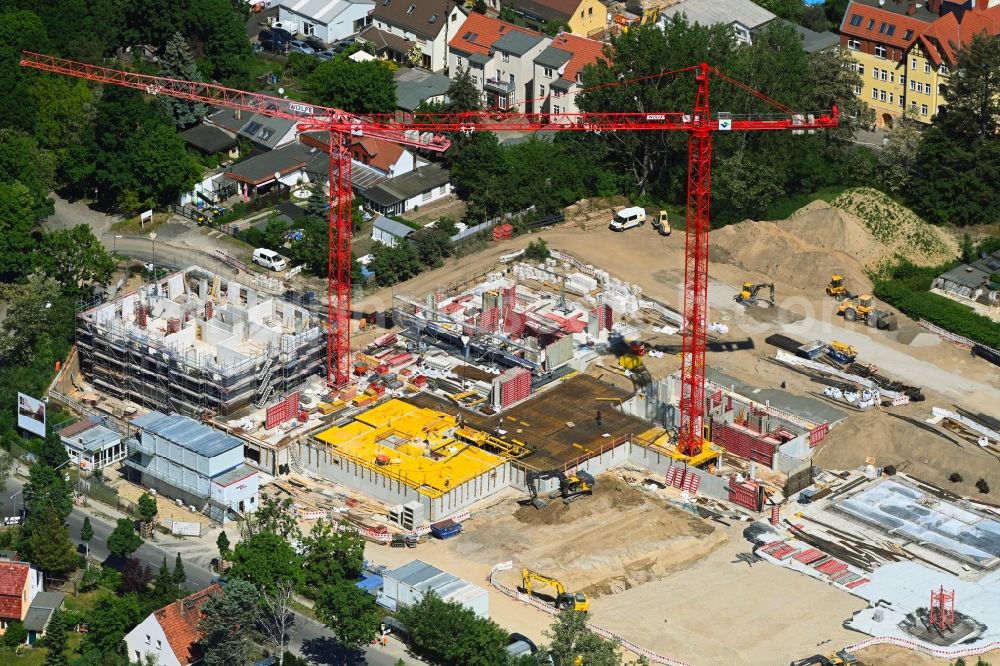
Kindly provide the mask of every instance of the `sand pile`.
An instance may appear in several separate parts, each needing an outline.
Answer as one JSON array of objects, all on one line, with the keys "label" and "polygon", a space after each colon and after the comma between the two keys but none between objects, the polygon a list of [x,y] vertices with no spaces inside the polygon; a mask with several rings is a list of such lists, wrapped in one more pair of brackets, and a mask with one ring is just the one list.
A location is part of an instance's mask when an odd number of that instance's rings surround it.
[{"label": "sand pile", "polygon": [[726,541],[726,535],[721,529],[625,483],[614,474],[598,477],[594,495],[566,505],[557,499],[540,511],[529,505],[519,507],[511,514],[511,503],[503,503],[477,515],[454,546],[458,554],[492,563],[513,558],[515,571],[509,583],[516,579],[522,566],[560,579],[571,591],[583,591],[595,596],[619,592],[658,578],[675,569],[701,558]]},{"label": "sand pile", "polygon": [[862,225],[836,209],[814,210],[798,218],[781,222],[746,221],[711,232],[710,261],[720,261],[766,276],[774,282],[788,284],[810,291],[823,290],[833,274],[843,275],[852,291],[870,291],[871,284],[857,255],[842,248],[856,251],[872,241]]},{"label": "sand pile", "polygon": [[710,259],[728,263],[810,291],[824,288],[833,273],[845,276],[849,290],[860,293],[870,291],[871,283],[867,276],[870,272],[879,270],[888,262],[902,255],[920,265],[937,265],[957,255],[957,243],[946,232],[925,222],[911,211],[880,192],[865,187],[844,191],[832,204],[816,200],[782,221],[746,221],[712,232]]}]

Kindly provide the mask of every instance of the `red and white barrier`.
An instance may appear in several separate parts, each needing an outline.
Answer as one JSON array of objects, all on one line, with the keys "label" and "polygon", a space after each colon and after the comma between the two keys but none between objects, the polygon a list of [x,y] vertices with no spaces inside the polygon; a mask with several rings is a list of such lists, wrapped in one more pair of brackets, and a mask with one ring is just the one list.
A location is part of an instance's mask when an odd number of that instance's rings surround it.
[{"label": "red and white barrier", "polygon": [[914,641],[892,636],[884,636],[882,637],[874,637],[846,647],[845,650],[852,652],[876,645],[885,644],[893,645],[923,653],[936,658],[947,659],[970,656],[977,656],[1000,648],[1000,642],[995,641],[987,644],[979,645],[975,647],[950,649],[927,645]]}]

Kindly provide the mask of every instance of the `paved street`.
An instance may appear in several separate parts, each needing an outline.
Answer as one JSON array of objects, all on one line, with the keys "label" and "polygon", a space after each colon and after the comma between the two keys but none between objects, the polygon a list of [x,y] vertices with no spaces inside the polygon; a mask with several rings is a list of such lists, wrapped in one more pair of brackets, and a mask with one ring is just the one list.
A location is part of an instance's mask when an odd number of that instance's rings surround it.
[{"label": "paved street", "polygon": [[[296,629],[289,648],[318,666],[349,665],[394,666],[401,657],[407,665],[418,665],[424,663],[408,655],[399,641],[391,640],[387,647],[370,647],[356,656],[345,652],[323,625],[298,614]],[[193,592],[210,584],[213,575],[208,566],[214,551],[214,542],[209,548],[202,540],[180,539],[158,534],[158,541],[146,541],[136,553],[136,557],[156,571],[162,563],[165,555],[171,568],[178,552],[182,552],[187,580],[184,586]],[[95,536],[90,543],[91,556],[103,561],[109,557],[106,546],[107,538],[115,527],[115,519],[110,520],[104,516],[120,515],[113,509],[100,504],[93,503],[87,507],[74,507],[68,521],[70,536],[77,543],[85,516],[90,517]],[[12,477],[2,498],[2,512],[4,516],[16,515],[23,504],[23,482],[20,478]]]}]

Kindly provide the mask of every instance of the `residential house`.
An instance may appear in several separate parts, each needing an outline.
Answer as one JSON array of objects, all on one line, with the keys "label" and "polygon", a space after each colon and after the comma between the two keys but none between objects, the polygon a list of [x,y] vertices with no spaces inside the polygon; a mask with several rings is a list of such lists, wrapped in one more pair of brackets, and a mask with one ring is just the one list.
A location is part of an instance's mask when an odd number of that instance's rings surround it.
[{"label": "residential house", "polygon": [[386,181],[373,187],[361,190],[359,194],[369,208],[384,215],[402,215],[407,211],[450,195],[452,191],[449,172],[438,164],[432,163],[419,167],[411,172]]},{"label": "residential house", "polygon": [[924,123],[929,123],[945,103],[944,92],[951,72],[957,68],[957,54],[975,36],[981,34],[993,37],[1000,35],[1000,6],[986,0],[971,0],[970,6],[964,7],[950,2],[936,3],[932,0],[927,4],[933,8],[940,4],[941,16],[916,36],[905,52],[901,63],[906,75],[905,105],[912,117]]},{"label": "residential house", "polygon": [[449,64],[449,71],[455,73],[462,69],[469,69],[472,82],[483,95],[484,108],[533,112],[534,102],[533,86],[534,60],[552,40],[548,37],[483,15],[473,14],[467,21],[462,31],[453,38],[450,44],[452,53]]},{"label": "residential house", "polygon": [[23,622],[28,613],[32,602],[43,587],[43,575],[27,563],[8,559],[0,560],[0,635],[4,634],[9,623],[17,621]]},{"label": "residential house", "polygon": [[202,637],[199,627],[202,605],[213,595],[221,590],[220,584],[213,584],[208,587],[152,613],[126,635],[124,639],[127,649],[126,654],[131,662],[144,663],[147,656],[151,654],[158,666],[187,666],[201,662],[202,657],[197,643]]},{"label": "residential house", "polygon": [[777,22],[791,27],[797,34],[802,43],[803,50],[807,53],[814,53],[838,47],[840,40],[838,35],[830,31],[817,32],[803,26],[789,22],[784,19],[778,18]]},{"label": "residential house", "polygon": [[935,278],[932,287],[939,290],[948,296],[975,301],[985,305],[1000,306],[1000,250],[989,255],[985,254],[979,259],[968,264],[963,264],[952,269]]},{"label": "residential house", "polygon": [[278,6],[278,19],[283,22],[288,21],[296,24],[301,34],[315,37],[328,44],[350,37],[360,32],[372,22],[371,15],[375,5],[375,0],[281,0]]},{"label": "residential house", "polygon": [[541,31],[552,22],[564,24],[572,34],[580,36],[602,38],[608,27],[608,10],[605,4],[597,0],[501,0],[501,6],[510,9],[522,17],[529,26]]},{"label": "residential house", "polygon": [[903,58],[915,40],[938,16],[942,0],[929,0],[927,4],[892,0],[851,0],[840,25],[841,45],[849,49],[854,69],[860,74],[862,81],[856,92],[861,100],[874,110],[877,126],[891,127],[895,119],[901,116],[905,105],[908,72],[903,65]]},{"label": "residential house", "polygon": [[525,28],[477,13],[473,13],[466,20],[462,30],[456,33],[449,43],[449,60],[448,71],[454,76],[463,69],[469,70],[471,81],[486,101],[485,85],[486,78],[494,75],[492,46],[501,38],[512,32],[532,36],[536,34]]},{"label": "residential house", "polygon": [[62,609],[66,594],[62,592],[49,592],[39,591],[31,603],[23,622],[24,627],[28,635],[27,643],[34,646],[45,634],[54,611]]},{"label": "residential house", "polygon": [[[576,97],[582,86],[581,73],[584,67],[602,58],[604,45],[600,42],[565,33],[556,36],[549,45],[535,58],[533,78],[535,85],[535,96],[540,100],[538,106],[540,112],[555,114],[579,114]],[[568,124],[574,121],[568,117],[562,119],[554,118],[553,123]]]},{"label": "residential house", "polygon": [[[263,150],[272,150],[294,142],[297,135],[296,120],[288,118],[276,117],[227,108],[210,111],[203,122],[229,131],[239,136],[250,140],[256,148]],[[278,106],[273,106],[276,111]]]},{"label": "residential house", "polygon": [[371,237],[373,241],[379,242],[390,247],[394,247],[399,243],[404,242],[409,236],[415,232],[415,229],[402,223],[384,216],[380,214],[374,221]]},{"label": "residential house", "polygon": [[127,448],[122,435],[92,419],[85,418],[62,429],[58,432],[71,463],[77,465],[81,470],[90,471],[103,468],[121,460],[127,455]]},{"label": "residential house", "polygon": [[187,144],[206,155],[213,155],[226,152],[231,159],[238,158],[238,151],[234,150],[237,146],[235,135],[223,129],[210,125],[200,124],[179,133]]},{"label": "residential house", "polygon": [[397,108],[397,120],[401,121],[412,118],[412,114],[424,103],[442,103],[447,101],[447,94],[452,82],[447,76],[420,69],[402,67],[395,72]]},{"label": "residential house", "polygon": [[397,62],[406,62],[411,51],[415,48],[419,55],[417,65],[435,72],[445,69],[448,63],[448,40],[460,30],[467,16],[462,3],[455,4],[449,0],[376,0],[373,16],[374,24],[359,35],[359,39],[372,43],[379,54]]},{"label": "residential house", "polygon": [[139,431],[137,437],[127,441],[131,454],[125,461],[126,476],[131,481],[201,510],[207,507],[210,519],[221,522],[255,511],[258,505],[259,474],[244,463],[242,440],[180,415],[167,415],[153,411],[130,421]]},{"label": "residential house", "polygon": [[676,15],[684,15],[690,23],[706,26],[720,24],[730,26],[739,41],[748,44],[752,43],[753,33],[761,29],[776,18],[774,14],[749,0],[727,0],[723,3],[716,0],[684,0],[663,9],[658,23],[662,27]]}]

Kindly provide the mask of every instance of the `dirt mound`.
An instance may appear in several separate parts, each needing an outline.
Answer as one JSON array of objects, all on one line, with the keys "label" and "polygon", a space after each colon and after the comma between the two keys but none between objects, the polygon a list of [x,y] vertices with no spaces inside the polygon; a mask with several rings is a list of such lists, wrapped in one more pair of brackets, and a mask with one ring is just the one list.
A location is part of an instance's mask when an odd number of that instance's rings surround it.
[{"label": "dirt mound", "polygon": [[808,211],[801,216],[780,222],[746,221],[713,231],[710,246],[710,260],[729,263],[743,269],[765,275],[775,282],[789,284],[811,291],[824,289],[832,274],[842,274],[853,291],[869,291],[872,285],[855,253],[871,240],[864,227],[840,211],[828,207]]},{"label": "dirt mound", "polygon": [[455,545],[457,554],[491,563],[513,559],[515,572],[507,582],[514,583],[522,566],[561,580],[571,591],[583,591],[595,596],[619,592],[660,577],[704,556],[726,541],[725,532],[664,500],[628,485],[616,475],[608,474],[598,478],[593,496],[579,499],[566,506],[556,498],[543,510],[522,506],[513,511],[510,501],[500,504],[476,515]]},{"label": "dirt mound", "polygon": [[[944,230],[929,224],[912,211],[878,190],[867,188],[854,188],[844,192],[833,201],[833,205],[858,219],[878,243],[877,247],[882,251],[878,262],[900,255],[919,265],[938,265],[956,256],[959,252],[958,242]],[[878,268],[877,264],[867,264],[869,268]]]}]

